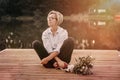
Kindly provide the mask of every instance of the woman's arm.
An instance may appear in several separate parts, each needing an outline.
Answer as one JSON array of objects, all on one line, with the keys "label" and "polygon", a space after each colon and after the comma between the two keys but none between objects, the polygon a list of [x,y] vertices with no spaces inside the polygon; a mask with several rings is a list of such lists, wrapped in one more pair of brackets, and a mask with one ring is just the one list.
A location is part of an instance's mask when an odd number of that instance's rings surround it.
[{"label": "woman's arm", "polygon": [[60,68],[64,68],[65,67],[65,63],[66,65],[67,63],[63,61],[58,57],[56,56],[60,53],[56,52],[52,52],[50,55],[41,60],[41,64],[47,64],[50,60],[54,58],[57,62]]},{"label": "woman's arm", "polygon": [[49,53],[53,52],[52,47],[51,45],[49,36],[47,32],[45,30],[42,34],[42,38],[43,44],[48,53]]},{"label": "woman's arm", "polygon": [[68,32],[65,30],[61,31],[61,35],[60,33],[56,46],[57,45],[56,49],[54,49],[54,51],[58,51],[58,53],[60,53],[60,49],[63,44],[64,40],[66,40],[68,37]]},{"label": "woman's arm", "polygon": [[56,57],[59,53],[57,52],[54,52],[50,53],[50,55],[41,60],[41,64],[46,64],[51,60]]},{"label": "woman's arm", "polygon": [[63,61],[58,57],[56,55],[55,60],[57,61],[59,68],[63,68],[67,66],[65,65],[69,65],[67,63]]}]

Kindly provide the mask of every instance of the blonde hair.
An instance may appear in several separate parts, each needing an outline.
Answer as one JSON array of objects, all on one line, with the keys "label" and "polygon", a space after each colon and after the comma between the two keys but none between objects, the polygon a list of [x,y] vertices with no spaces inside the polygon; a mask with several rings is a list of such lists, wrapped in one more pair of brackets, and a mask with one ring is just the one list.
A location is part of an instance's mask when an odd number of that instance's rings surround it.
[{"label": "blonde hair", "polygon": [[[60,25],[63,21],[63,14],[57,11],[53,10],[49,12],[48,15],[49,16],[51,14],[55,14],[57,17],[58,25]],[[47,18],[48,18],[48,17],[47,16]]]}]

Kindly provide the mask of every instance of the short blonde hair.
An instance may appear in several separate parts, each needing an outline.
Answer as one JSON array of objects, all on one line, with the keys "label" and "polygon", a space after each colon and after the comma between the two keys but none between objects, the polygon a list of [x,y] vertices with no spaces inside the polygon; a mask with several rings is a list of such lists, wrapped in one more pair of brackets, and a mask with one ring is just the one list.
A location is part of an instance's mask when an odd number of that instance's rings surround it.
[{"label": "short blonde hair", "polygon": [[[63,14],[57,11],[53,10],[49,12],[48,15],[49,16],[51,14],[55,14],[57,17],[58,25],[60,25],[63,21]],[[48,17],[47,16],[47,18],[48,18]]]}]

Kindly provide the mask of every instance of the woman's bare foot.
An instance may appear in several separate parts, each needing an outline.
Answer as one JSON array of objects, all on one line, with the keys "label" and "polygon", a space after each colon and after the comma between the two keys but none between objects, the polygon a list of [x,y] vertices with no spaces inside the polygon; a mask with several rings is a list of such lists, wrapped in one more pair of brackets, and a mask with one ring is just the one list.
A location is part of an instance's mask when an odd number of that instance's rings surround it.
[{"label": "woman's bare foot", "polygon": [[54,62],[53,66],[56,68],[59,68],[59,66],[57,62]]},{"label": "woman's bare foot", "polygon": [[63,68],[63,69],[67,68],[68,64],[66,63],[65,62],[63,67],[60,67],[58,63],[56,62],[52,65],[56,68]]}]

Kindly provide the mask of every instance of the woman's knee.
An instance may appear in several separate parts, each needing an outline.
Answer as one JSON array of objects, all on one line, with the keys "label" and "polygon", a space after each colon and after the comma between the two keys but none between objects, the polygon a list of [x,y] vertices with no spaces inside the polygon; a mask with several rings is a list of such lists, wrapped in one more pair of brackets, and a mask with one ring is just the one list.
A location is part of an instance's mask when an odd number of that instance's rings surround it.
[{"label": "woman's knee", "polygon": [[70,37],[66,39],[65,42],[71,44],[75,45],[74,44],[74,38]]},{"label": "woman's knee", "polygon": [[34,47],[40,45],[42,43],[38,40],[36,40],[32,42],[32,46]]}]

